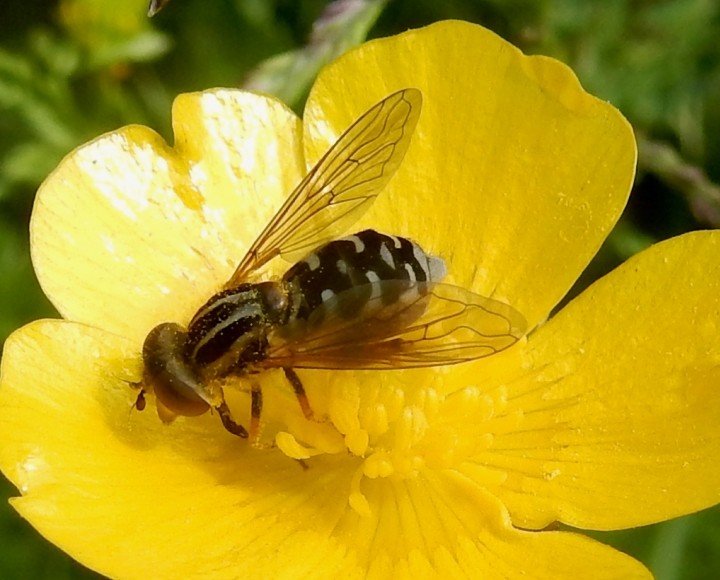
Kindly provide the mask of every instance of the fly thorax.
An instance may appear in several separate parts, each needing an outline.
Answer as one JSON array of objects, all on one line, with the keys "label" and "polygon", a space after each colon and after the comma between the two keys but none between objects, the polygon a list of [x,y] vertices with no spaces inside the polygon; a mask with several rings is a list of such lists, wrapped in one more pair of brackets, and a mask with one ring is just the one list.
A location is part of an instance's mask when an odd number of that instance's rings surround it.
[{"label": "fly thorax", "polygon": [[267,344],[266,337],[269,328],[281,319],[286,308],[286,298],[280,284],[271,282],[257,284],[245,284],[215,294],[197,313],[189,324],[187,349],[188,357],[204,379],[213,379],[233,373],[241,373],[250,363],[262,359]]},{"label": "fly thorax", "polygon": [[254,286],[258,293],[258,297],[262,303],[266,318],[267,323],[272,325],[281,324],[285,321],[288,315],[289,307],[288,291],[284,283],[280,282],[264,282]]}]

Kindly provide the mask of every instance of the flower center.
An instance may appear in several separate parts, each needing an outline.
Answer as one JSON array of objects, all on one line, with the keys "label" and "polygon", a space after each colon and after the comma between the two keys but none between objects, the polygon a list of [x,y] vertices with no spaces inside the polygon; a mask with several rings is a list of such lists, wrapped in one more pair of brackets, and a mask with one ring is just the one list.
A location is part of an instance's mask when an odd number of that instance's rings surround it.
[{"label": "flower center", "polygon": [[[401,373],[359,373],[351,378],[345,373],[337,373],[331,380],[325,415],[327,419],[296,430],[293,425],[276,436],[276,444],[287,455],[296,459],[304,459],[326,453],[348,453],[361,460],[353,478],[349,500],[351,506],[361,515],[370,515],[370,508],[362,490],[363,479],[415,477],[423,469],[443,470],[478,462],[478,457],[492,446],[495,432],[508,430],[508,421],[516,427],[519,417],[513,419],[504,413],[507,405],[505,389],[499,386],[489,390],[478,385],[470,385],[446,394],[441,393],[446,370],[434,369],[430,371],[405,371]],[[491,478],[497,484],[497,473]]]}]

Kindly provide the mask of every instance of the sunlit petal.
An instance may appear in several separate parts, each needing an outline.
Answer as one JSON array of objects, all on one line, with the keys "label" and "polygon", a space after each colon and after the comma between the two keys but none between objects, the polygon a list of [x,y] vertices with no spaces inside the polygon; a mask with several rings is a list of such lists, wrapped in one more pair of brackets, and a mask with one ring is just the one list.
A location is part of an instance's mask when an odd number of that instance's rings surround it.
[{"label": "sunlit petal", "polygon": [[[491,447],[473,460],[489,470],[506,474],[495,490],[510,510],[517,526],[539,529],[555,519],[583,529],[617,529],[653,523],[706,508],[720,501],[720,347],[717,340],[720,318],[720,233],[700,232],[663,242],[640,254],[598,282],[529,338],[523,364],[514,370],[507,366],[493,379],[506,394],[507,402]],[[512,430],[499,427],[514,416]]]},{"label": "sunlit petal", "polygon": [[[634,560],[577,534],[524,532],[513,529],[503,508],[480,486],[458,473],[425,471],[416,477],[366,481],[364,491],[374,509],[368,517],[359,515],[345,504],[353,461],[324,459],[305,469],[278,452],[257,453],[229,435],[211,428],[203,420],[167,427],[130,409],[120,416],[110,411],[128,403],[128,388],[120,377],[129,371],[124,357],[132,355],[128,341],[78,324],[47,321],[28,326],[10,338],[3,362],[2,412],[0,466],[24,494],[12,504],[47,537],[96,570],[117,577],[146,578],[149,570],[157,577],[236,577],[241,569],[259,577],[295,577],[310,574],[315,578],[439,576],[501,578],[521,574],[529,578],[566,577],[647,578],[646,570]],[[55,381],[60,371],[67,380]],[[29,378],[34,388],[23,388]]]},{"label": "sunlit petal", "polygon": [[156,133],[144,127],[130,126],[96,139],[72,152],[40,187],[31,220],[31,247],[35,271],[46,293],[64,317],[103,328],[140,341],[152,326],[163,320],[185,320],[226,281],[249,244],[304,172],[299,143],[299,121],[288,108],[274,100],[238,91],[217,90],[180,96],[174,106],[173,119],[176,142],[172,149]]},{"label": "sunlit petal", "polygon": [[451,279],[482,294],[502,299],[516,307],[533,327],[562,298],[600,246],[625,205],[633,178],[636,152],[632,130],[616,109],[583,91],[573,73],[559,61],[542,57],[527,57],[488,30],[470,24],[450,21],[363,45],[324,69],[314,86],[305,111],[305,145],[310,159],[316,159],[348,124],[370,105],[399,88],[416,87],[424,94],[423,110],[411,148],[401,169],[363,223],[415,239],[450,262]]}]

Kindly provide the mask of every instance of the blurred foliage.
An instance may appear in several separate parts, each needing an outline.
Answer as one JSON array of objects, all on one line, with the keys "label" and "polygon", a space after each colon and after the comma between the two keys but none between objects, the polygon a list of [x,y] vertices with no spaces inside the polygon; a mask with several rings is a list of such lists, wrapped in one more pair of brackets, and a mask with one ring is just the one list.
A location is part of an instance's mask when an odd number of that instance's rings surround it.
[{"label": "blurred foliage", "polygon": [[[314,77],[323,63],[367,37],[385,36],[449,17],[482,23],[529,53],[553,55],[571,66],[589,91],[617,105],[636,128],[640,149],[639,173],[631,202],[613,234],[575,288],[573,294],[648,244],[686,231],[720,225],[720,43],[720,4],[715,0],[447,0],[342,0],[329,6],[322,0],[174,0],[152,20],[147,18],[148,0],[3,0],[0,9],[0,341],[22,323],[54,312],[34,281],[27,243],[27,226],[35,189],[62,157],[79,144],[118,126],[136,122],[153,127],[170,141],[170,105],[176,93],[216,86],[250,86],[279,95],[298,111]],[[720,575],[720,510],[715,509],[656,526],[597,536],[644,560],[661,580],[711,578]],[[97,578],[45,542],[8,507],[0,511],[0,578]],[[16,493],[9,484],[2,482],[3,498]]]}]

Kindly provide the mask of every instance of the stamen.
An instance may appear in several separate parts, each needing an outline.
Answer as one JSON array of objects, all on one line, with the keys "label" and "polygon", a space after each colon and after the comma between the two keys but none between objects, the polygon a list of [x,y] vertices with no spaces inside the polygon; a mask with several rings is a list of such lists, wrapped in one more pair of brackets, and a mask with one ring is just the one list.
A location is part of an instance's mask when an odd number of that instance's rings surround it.
[{"label": "stamen", "polygon": [[350,492],[348,500],[351,508],[357,512],[360,516],[368,518],[372,516],[372,511],[369,503],[367,499],[360,489],[360,485],[364,474],[364,466],[360,466],[356,471],[351,480]]},{"label": "stamen", "polygon": [[313,456],[322,453],[320,452],[301,445],[292,434],[285,432],[278,432],[275,438],[275,442],[278,448],[287,456],[298,460],[308,459]]},{"label": "stamen", "polygon": [[[395,482],[414,477],[425,470],[454,469],[472,476],[475,481],[485,482],[488,487],[500,485],[508,476],[501,468],[483,463],[479,458],[494,445],[496,435],[517,427],[524,417],[518,413],[507,413],[507,395],[504,389],[496,387],[487,393],[481,385],[471,385],[448,394],[442,394],[435,383],[438,376],[408,375],[394,385],[381,382],[368,384],[362,380],[337,378],[323,391],[328,395],[324,412],[327,420],[321,423],[304,421],[288,423],[289,431],[276,434],[276,444],[285,454],[295,459],[307,459],[321,454],[346,453],[361,459],[361,463],[352,476],[348,492],[348,501],[353,510],[365,517],[371,516],[374,508],[363,492],[363,479],[389,479]],[[312,403],[314,392],[308,396]],[[314,468],[309,461],[309,472]]]},{"label": "stamen", "polygon": [[345,443],[349,452],[354,455],[361,457],[363,457],[367,451],[369,443],[369,436],[368,431],[361,429],[356,429],[345,436]]}]

